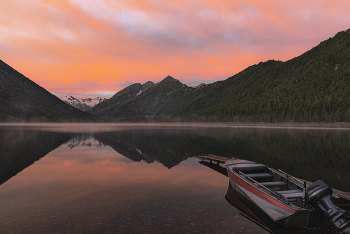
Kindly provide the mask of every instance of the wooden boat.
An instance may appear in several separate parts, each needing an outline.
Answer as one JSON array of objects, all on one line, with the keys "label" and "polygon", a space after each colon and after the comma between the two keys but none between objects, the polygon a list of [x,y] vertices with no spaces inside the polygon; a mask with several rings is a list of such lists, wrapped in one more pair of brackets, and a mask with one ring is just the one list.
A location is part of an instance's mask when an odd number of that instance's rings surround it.
[{"label": "wooden boat", "polygon": [[306,182],[298,179],[280,170],[271,169],[266,165],[244,160],[232,158],[226,161],[225,165],[228,175],[230,183],[234,189],[246,199],[258,207],[275,222],[285,227],[306,227],[333,224],[338,231],[344,233],[350,233],[350,214],[346,211],[338,207],[331,201],[332,189],[327,186],[324,182],[318,181],[306,187]]}]

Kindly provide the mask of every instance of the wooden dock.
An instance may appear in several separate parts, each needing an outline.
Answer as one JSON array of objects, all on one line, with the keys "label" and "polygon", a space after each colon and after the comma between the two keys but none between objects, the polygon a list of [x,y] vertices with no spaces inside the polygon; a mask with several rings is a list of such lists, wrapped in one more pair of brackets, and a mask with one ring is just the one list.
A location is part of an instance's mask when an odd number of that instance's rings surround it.
[{"label": "wooden dock", "polygon": [[213,162],[211,161],[216,161],[218,163],[225,163],[228,159],[229,161],[229,158],[215,155],[210,154],[206,154],[204,155],[198,155],[198,157],[202,159],[206,159],[210,161],[211,164]]},{"label": "wooden dock", "polygon": [[332,196],[336,197],[337,195],[337,197],[345,199],[350,201],[350,194],[349,192],[345,192],[335,189],[333,189],[333,194]]},{"label": "wooden dock", "polygon": [[[219,165],[219,163],[225,163],[230,158],[214,155],[210,154],[206,154],[204,155],[198,155],[198,157],[205,160],[209,160],[210,163],[215,162]],[[341,198],[345,199],[349,201],[350,201],[350,192],[345,192],[335,189],[333,189],[333,192],[332,197],[336,199]],[[313,183],[309,181],[306,181],[308,187],[311,184]],[[304,181],[305,180],[297,178],[293,176],[296,180],[302,181]],[[272,171],[277,171],[273,169],[272,169]],[[296,182],[298,181],[294,181]]]}]

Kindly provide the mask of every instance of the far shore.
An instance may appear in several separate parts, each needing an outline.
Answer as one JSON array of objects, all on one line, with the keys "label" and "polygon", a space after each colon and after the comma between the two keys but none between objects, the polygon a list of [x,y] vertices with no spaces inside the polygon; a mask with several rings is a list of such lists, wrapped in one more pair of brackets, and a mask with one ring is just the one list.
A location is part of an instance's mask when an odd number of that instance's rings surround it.
[{"label": "far shore", "polygon": [[29,123],[21,122],[19,123],[0,123],[0,126],[30,126],[47,127],[45,126],[56,127],[66,126],[75,127],[88,127],[97,126],[106,127],[110,126],[121,127],[193,127],[216,128],[241,128],[264,129],[317,129],[350,130],[350,123],[341,122],[327,123],[261,123],[253,122],[255,123],[239,122],[125,122],[95,123],[91,122],[87,123],[75,123],[71,122],[63,123],[51,122],[33,123]]}]

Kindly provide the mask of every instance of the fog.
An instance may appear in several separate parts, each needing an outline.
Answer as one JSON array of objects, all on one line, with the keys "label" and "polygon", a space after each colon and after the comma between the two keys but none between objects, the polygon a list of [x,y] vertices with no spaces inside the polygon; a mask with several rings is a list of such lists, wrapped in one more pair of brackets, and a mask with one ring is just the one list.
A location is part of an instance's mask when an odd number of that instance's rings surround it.
[{"label": "fog", "polygon": [[281,124],[263,123],[265,124],[257,123],[218,123],[196,122],[172,122],[168,123],[0,123],[0,126],[15,127],[21,127],[32,128],[50,131],[70,132],[74,129],[74,132],[87,132],[114,131],[118,129],[133,128],[188,128],[186,129],[195,128],[211,128],[252,129],[289,129],[312,130],[350,130],[350,123],[285,123]]}]

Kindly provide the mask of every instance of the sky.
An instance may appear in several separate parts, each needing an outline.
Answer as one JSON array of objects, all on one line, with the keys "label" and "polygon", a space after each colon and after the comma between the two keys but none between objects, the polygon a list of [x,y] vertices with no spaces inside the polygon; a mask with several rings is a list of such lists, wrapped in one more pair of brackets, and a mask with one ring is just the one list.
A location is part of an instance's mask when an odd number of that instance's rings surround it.
[{"label": "sky", "polygon": [[129,85],[135,83],[144,83],[148,81],[158,82],[169,75],[190,86],[223,80],[254,64],[272,59],[285,61],[303,53],[339,32],[350,28],[350,0],[232,0],[53,0],[0,0],[0,59],[38,84],[59,97],[70,95],[77,97],[109,97]]}]

